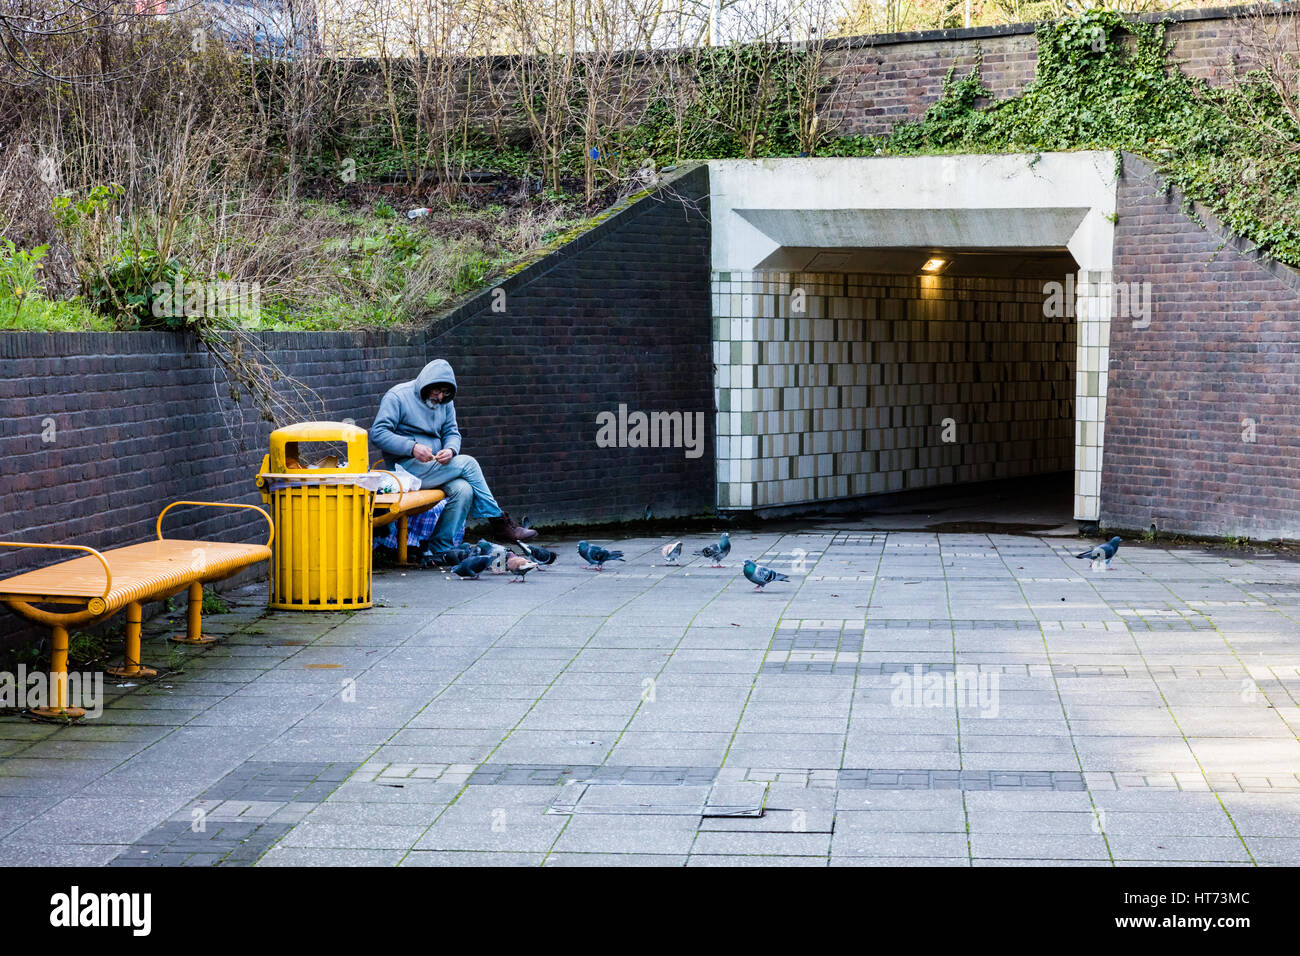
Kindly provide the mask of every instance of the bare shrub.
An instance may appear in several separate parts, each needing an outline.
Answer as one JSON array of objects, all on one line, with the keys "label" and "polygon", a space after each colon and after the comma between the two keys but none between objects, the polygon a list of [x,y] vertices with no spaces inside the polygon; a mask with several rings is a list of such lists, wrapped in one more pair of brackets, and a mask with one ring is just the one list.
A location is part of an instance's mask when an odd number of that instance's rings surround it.
[{"label": "bare shrub", "polygon": [[0,236],[13,242],[20,248],[49,247],[43,263],[43,281],[46,294],[52,298],[67,298],[76,294],[80,285],[75,257],[57,226],[52,213],[53,190],[41,175],[41,159],[33,148],[24,143],[6,148],[0,155]]}]

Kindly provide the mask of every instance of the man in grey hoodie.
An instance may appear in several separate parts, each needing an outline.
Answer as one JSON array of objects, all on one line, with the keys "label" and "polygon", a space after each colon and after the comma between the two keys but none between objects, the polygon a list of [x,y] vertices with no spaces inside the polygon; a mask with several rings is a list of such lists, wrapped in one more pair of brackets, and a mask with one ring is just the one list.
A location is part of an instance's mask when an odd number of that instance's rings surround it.
[{"label": "man in grey hoodie", "polygon": [[371,440],[394,462],[421,480],[421,488],[442,488],[447,502],[426,548],[437,555],[453,547],[453,535],[467,517],[489,519],[494,539],[505,542],[526,541],[536,536],[537,531],[518,526],[495,501],[476,458],[461,453],[461,436],[457,426],[454,402],[456,383],[453,369],[446,360],[437,359],[427,364],[415,380],[393,386],[385,395],[370,430]]}]

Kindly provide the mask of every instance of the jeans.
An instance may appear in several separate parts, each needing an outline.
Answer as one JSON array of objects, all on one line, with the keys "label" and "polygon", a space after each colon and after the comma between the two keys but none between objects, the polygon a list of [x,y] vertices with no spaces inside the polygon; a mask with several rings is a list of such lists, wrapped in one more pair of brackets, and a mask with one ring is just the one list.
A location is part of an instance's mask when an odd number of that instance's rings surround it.
[{"label": "jeans", "polygon": [[427,549],[436,555],[453,547],[455,533],[465,522],[468,517],[483,519],[501,516],[503,512],[493,496],[476,458],[459,453],[443,466],[434,460],[425,464],[412,459],[401,461],[403,469],[420,478],[422,489],[441,488],[446,496],[446,503],[434,529],[433,537],[427,542]]}]

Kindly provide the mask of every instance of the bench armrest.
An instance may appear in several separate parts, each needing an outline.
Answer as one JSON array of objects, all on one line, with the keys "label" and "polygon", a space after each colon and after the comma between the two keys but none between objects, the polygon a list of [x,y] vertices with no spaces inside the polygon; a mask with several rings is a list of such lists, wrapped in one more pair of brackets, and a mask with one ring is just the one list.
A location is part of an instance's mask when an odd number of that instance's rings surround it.
[{"label": "bench armrest", "polygon": [[159,515],[156,524],[157,539],[163,540],[163,535],[161,529],[163,519],[167,512],[173,508],[182,505],[247,509],[256,511],[263,516],[268,525],[269,533],[266,545],[269,547],[274,539],[275,530],[273,522],[268,513],[258,506],[239,503],[229,503],[194,501],[183,500],[174,502],[165,507]]},{"label": "bench armrest", "polygon": [[32,543],[0,541],[0,547],[11,548],[20,548],[25,547],[58,550],[77,550],[86,552],[94,556],[103,567],[106,580],[104,590],[99,600],[103,603],[102,599],[106,598],[111,591],[112,583],[111,571],[105,558],[100,552],[90,547],[73,545]]},{"label": "bench armrest", "polygon": [[388,475],[392,478],[398,493],[398,500],[394,504],[390,510],[400,510],[402,499],[405,493],[402,483],[398,478],[394,472],[381,469],[371,469],[374,471]]}]

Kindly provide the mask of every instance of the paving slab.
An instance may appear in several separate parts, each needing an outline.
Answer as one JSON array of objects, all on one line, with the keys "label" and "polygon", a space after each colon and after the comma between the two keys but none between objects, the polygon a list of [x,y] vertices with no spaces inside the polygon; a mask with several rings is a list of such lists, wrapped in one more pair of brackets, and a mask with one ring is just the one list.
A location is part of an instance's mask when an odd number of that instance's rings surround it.
[{"label": "paving slab", "polygon": [[[260,611],[264,585],[243,590],[236,614],[210,616],[223,644],[187,651],[184,669],[153,682],[110,682],[102,717],[64,728],[0,714],[0,865],[572,865],[1297,865],[1300,861],[1300,603],[1300,563],[1289,556],[1222,559],[1202,548],[1125,542],[1121,573],[1089,574],[1073,537],[880,531],[866,523],[823,519],[734,535],[733,548],[792,575],[756,595],[733,566],[666,568],[656,560],[665,536],[626,541],[627,565],[599,575],[581,570],[570,539],[551,541],[562,559],[519,589],[490,578],[469,586],[433,570],[381,570],[375,577],[376,608],[350,616]],[[145,655],[163,660],[165,621],[148,626]],[[709,536],[686,535],[689,551]]]}]

